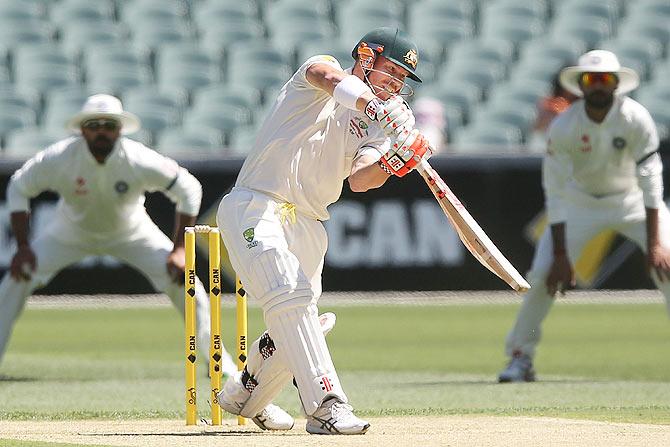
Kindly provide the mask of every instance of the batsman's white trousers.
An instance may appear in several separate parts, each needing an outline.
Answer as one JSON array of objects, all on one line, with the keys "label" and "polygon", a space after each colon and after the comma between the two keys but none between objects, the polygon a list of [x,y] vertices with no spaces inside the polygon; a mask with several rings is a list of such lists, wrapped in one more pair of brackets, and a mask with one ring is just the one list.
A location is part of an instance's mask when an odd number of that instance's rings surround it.
[{"label": "batsman's white trousers", "polygon": [[[157,290],[166,293],[180,312],[184,314],[184,285],[172,281],[167,271],[166,265],[167,257],[173,247],[172,241],[147,217],[144,223],[125,236],[83,240],[76,241],[78,231],[56,222],[45,231],[37,235],[31,245],[37,259],[37,267],[30,281],[15,281],[7,270],[0,285],[0,360],[6,348],[13,325],[24,306],[26,298],[36,289],[44,286],[62,269],[77,262],[90,255],[111,255],[142,272]],[[198,280],[196,285],[197,307],[197,334],[200,351],[205,360],[209,357],[209,344],[210,324],[209,299],[202,283]]]},{"label": "batsman's white trousers", "polygon": [[[313,414],[326,396],[336,396],[346,403],[347,398],[342,389],[319,323],[316,303],[321,294],[321,277],[327,244],[327,235],[321,222],[296,211],[292,206],[261,192],[235,187],[221,202],[217,215],[217,221],[232,264],[249,295],[260,303],[263,309],[266,326],[276,346],[275,368],[278,373],[286,367],[295,378],[306,415]],[[283,374],[284,381],[290,380],[290,374]],[[283,359],[287,365],[279,365],[278,359]],[[277,383],[274,388],[278,391],[281,387]],[[273,397],[267,394],[264,399]]]},{"label": "batsman's white trousers", "polygon": [[[614,230],[633,241],[646,252],[646,215],[641,192],[636,190],[626,194],[597,198],[571,191],[566,198],[567,217],[566,222],[566,247],[569,258],[573,266],[587,243],[602,231],[608,229]],[[515,323],[506,340],[506,354],[511,357],[516,351],[533,357],[541,336],[541,324],[547,315],[555,299],[549,295],[545,282],[553,262],[553,252],[551,229],[549,225],[538,242],[530,271],[527,278],[532,288],[523,296],[523,302]],[[664,204],[659,210],[659,230],[663,245],[668,246],[670,239],[670,216],[667,208]],[[660,282],[656,275],[652,275],[653,280],[666,299],[666,304],[670,313],[670,281]]]}]

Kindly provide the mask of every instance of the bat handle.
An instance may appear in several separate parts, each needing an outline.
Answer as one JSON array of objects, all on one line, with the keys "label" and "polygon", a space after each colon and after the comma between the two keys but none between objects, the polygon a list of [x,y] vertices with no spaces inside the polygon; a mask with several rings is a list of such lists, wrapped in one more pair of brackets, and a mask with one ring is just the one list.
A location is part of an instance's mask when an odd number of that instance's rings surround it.
[{"label": "bat handle", "polygon": [[426,159],[422,159],[420,163],[416,166],[416,168],[419,173],[423,173],[430,170],[431,169],[431,165],[429,163]]},{"label": "bat handle", "polygon": [[422,157],[422,158],[419,164],[417,164],[416,169],[419,173],[423,175],[424,173],[429,172],[432,168],[427,159],[428,158],[434,154],[435,152],[431,146],[429,146],[427,150],[431,153],[426,157],[426,156]]}]

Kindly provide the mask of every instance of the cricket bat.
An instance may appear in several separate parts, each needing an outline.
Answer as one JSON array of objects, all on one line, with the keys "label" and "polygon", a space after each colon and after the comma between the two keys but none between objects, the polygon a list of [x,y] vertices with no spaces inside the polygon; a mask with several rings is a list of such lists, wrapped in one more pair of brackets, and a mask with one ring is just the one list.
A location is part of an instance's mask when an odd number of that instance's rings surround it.
[{"label": "cricket bat", "polygon": [[443,180],[425,159],[416,168],[425,181],[465,246],[479,262],[518,292],[524,292],[530,289],[530,285],[498,249]]}]

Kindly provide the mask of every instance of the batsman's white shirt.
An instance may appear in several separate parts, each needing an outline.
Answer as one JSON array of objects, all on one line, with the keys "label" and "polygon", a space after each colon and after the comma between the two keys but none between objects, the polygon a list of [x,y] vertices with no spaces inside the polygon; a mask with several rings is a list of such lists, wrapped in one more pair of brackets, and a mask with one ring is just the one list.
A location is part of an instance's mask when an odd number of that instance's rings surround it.
[{"label": "batsman's white shirt", "polygon": [[150,219],[144,207],[145,192],[162,191],[177,203],[177,211],[189,215],[197,215],[200,207],[201,187],[198,181],[186,170],[170,159],[131,139],[119,138],[113,150],[104,163],[98,163],[92,155],[82,137],[71,137],[56,143],[27,161],[22,168],[15,172],[8,187],[7,198],[10,211],[29,211],[29,199],[47,190],[57,192],[60,197],[58,206],[57,219],[53,224],[60,231],[54,233],[64,239],[87,240],[104,240],[130,234]]},{"label": "batsman's white shirt", "polygon": [[354,158],[364,152],[372,154],[380,158],[388,149],[389,142],[378,125],[371,122],[364,113],[351,110],[339,104],[326,92],[311,85],[306,78],[306,70],[315,63],[327,64],[341,70],[339,63],[332,56],[320,55],[308,59],[282,88],[274,105],[259,132],[253,149],[246,159],[235,185],[266,193],[282,201],[294,204],[299,212],[323,221],[329,218],[327,207],[340,197],[344,179],[349,176]]}]

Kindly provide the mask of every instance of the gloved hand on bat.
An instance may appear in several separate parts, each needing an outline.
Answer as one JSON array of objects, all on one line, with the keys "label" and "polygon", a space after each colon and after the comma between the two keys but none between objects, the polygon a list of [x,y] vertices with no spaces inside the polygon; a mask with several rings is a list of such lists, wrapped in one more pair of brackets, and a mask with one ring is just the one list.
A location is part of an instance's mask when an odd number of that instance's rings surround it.
[{"label": "gloved hand on bat", "polygon": [[382,101],[376,97],[367,104],[365,112],[368,117],[374,121],[378,121],[386,136],[395,137],[405,129],[412,129],[415,124],[415,118],[412,111],[402,97],[398,96],[394,96],[386,101]]},{"label": "gloved hand on bat", "polygon": [[382,157],[379,162],[380,167],[388,174],[402,177],[412,170],[420,163],[422,159],[427,159],[432,155],[432,151],[426,138],[416,129],[408,129],[404,128],[397,136],[391,138],[391,145],[389,150]]}]

